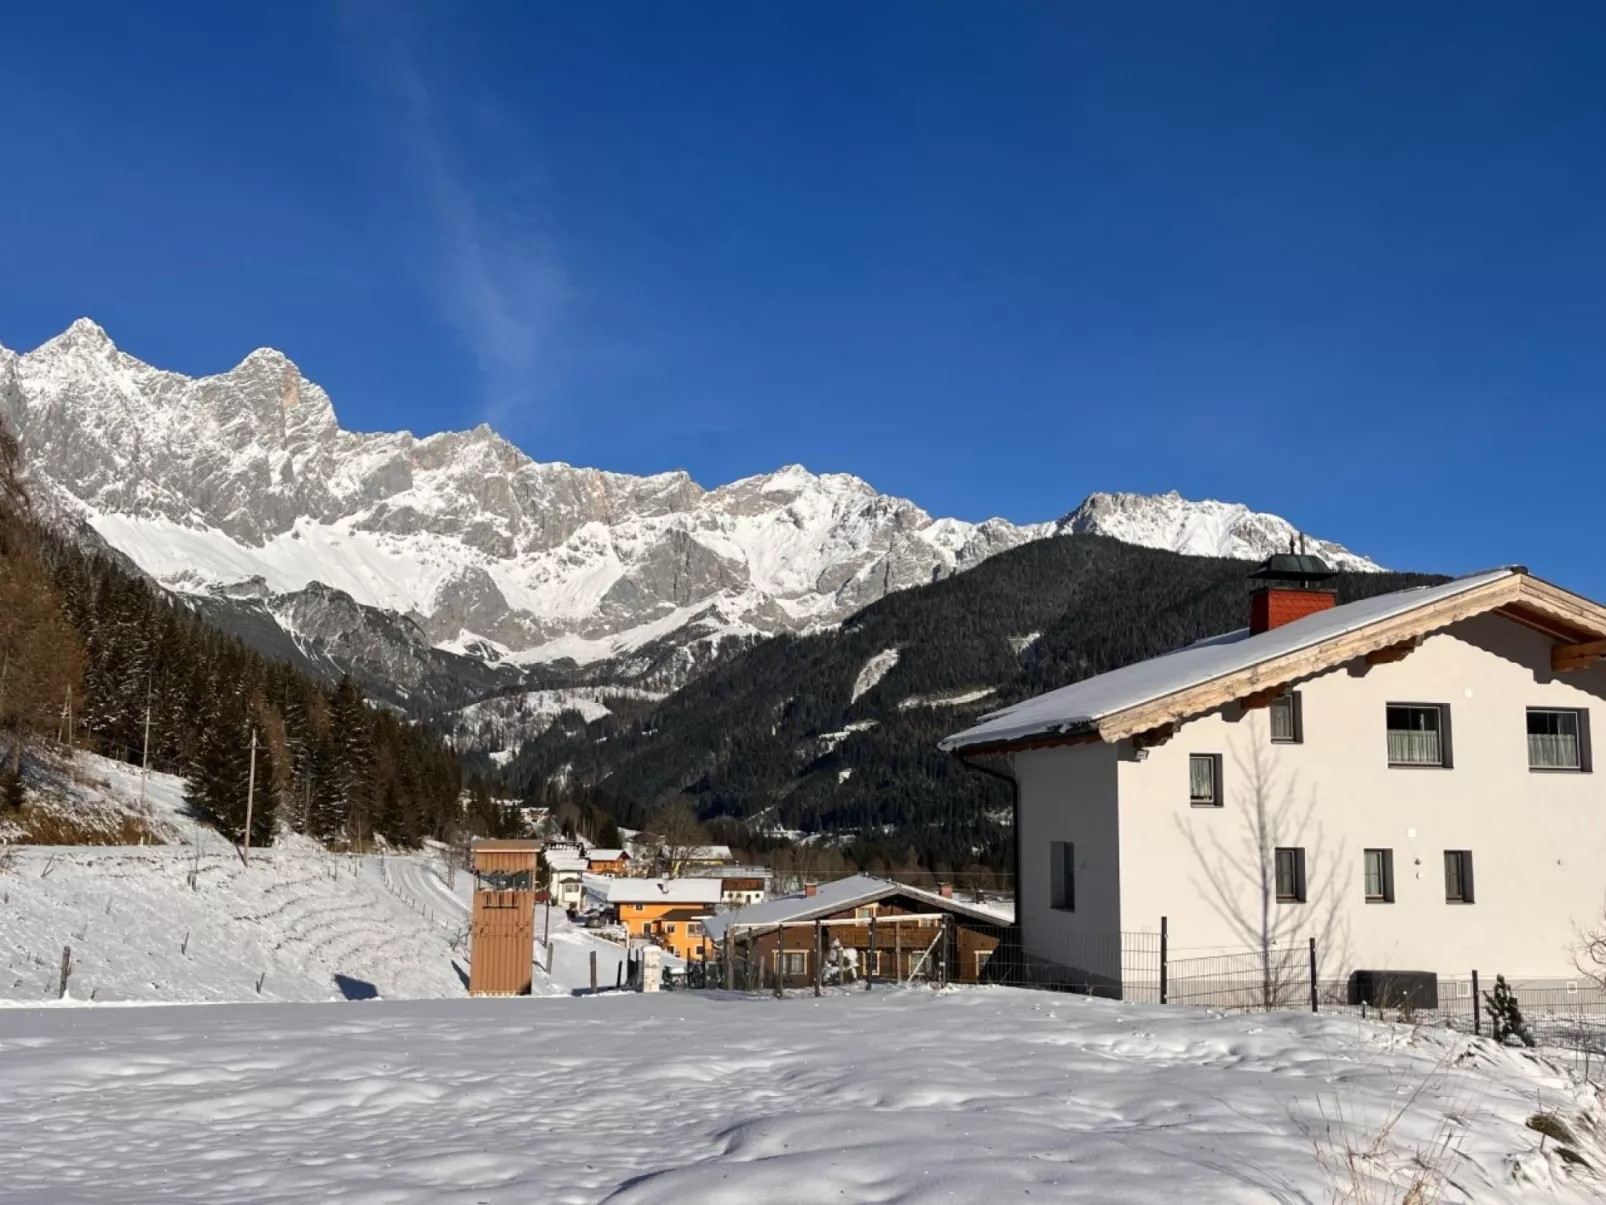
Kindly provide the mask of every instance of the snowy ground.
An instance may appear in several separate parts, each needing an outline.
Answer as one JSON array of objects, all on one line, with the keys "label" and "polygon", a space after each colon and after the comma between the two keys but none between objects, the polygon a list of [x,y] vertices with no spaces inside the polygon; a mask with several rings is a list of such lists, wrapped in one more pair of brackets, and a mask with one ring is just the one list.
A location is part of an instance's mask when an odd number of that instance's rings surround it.
[{"label": "snowy ground", "polygon": [[[81,1002],[314,1001],[375,996],[386,999],[464,996],[469,957],[467,934],[472,877],[459,871],[449,887],[444,861],[428,854],[354,858],[330,854],[311,842],[289,836],[272,848],[254,851],[248,868],[232,845],[184,813],[182,779],[153,773],[141,806],[139,773],[120,763],[80,753],[72,764],[51,768],[49,784],[64,812],[113,828],[119,817],[136,816],[167,844],[146,846],[0,846],[0,1005],[33,1004],[56,998],[62,948],[73,949],[68,999]],[[563,996],[590,985],[589,953],[597,950],[600,984],[613,985],[622,951],[552,913],[553,975],[535,974],[535,993]]]},{"label": "snowy ground", "polygon": [[[1321,1158],[1345,1138],[1362,1148],[1396,1118],[1367,1168],[1394,1188],[1357,1199],[1398,1201],[1423,1161],[1444,1171],[1443,1202],[1599,1201],[1600,1180],[1559,1152],[1562,1145],[1600,1167],[1599,1099],[1539,1059],[1447,1033],[1300,1015],[1225,1017],[999,989],[887,991],[779,1001],[697,993],[544,999],[0,1011],[0,1185],[7,1202],[464,1202],[1101,1202],[1323,1202],[1339,1200],[1336,1161]],[[1526,1128],[1525,1119],[1544,1109],[1581,1135],[1569,1145]]]}]

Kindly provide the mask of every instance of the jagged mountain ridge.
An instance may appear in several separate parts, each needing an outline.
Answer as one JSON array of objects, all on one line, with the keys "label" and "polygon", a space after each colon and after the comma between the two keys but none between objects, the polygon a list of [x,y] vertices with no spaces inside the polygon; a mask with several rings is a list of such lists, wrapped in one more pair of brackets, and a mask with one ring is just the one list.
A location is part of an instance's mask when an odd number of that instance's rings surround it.
[{"label": "jagged mountain ridge", "polygon": [[[648,649],[661,686],[711,660],[723,642],[829,627],[893,591],[941,579],[1024,543],[1067,532],[1108,534],[1149,546],[1252,559],[1286,547],[1293,529],[1286,521],[1229,504],[1097,493],[1060,521],[1025,525],[933,518],[912,502],[880,494],[859,478],[789,467],[707,491],[679,470],[643,477],[533,460],[487,427],[421,437],[342,430],[328,395],[279,352],[259,348],[226,373],[196,378],[155,368],[121,351],[97,324],[84,319],[25,355],[0,348],[0,410],[20,433],[30,475],[64,518],[84,524],[164,586],[208,600],[215,610],[244,607],[271,617],[294,641],[339,662],[342,627],[363,607],[410,620],[398,662],[415,663],[414,643],[504,666],[570,660],[581,665],[641,663]],[[1377,568],[1337,545],[1315,540],[1312,548],[1345,568]],[[417,665],[411,682],[422,685],[436,669]]]}]

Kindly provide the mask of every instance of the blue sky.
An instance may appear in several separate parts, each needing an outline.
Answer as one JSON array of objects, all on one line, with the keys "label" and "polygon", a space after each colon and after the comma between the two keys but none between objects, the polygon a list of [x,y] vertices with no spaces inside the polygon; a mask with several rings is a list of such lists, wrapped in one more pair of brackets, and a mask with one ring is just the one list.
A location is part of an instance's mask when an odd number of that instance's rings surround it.
[{"label": "blue sky", "polygon": [[649,4],[41,5],[8,11],[0,93],[6,149],[0,200],[0,344],[27,349],[87,313],[134,355],[190,374],[224,370],[259,345],[280,347],[329,390],[346,426],[425,432],[488,421],[534,456],[639,473],[683,466],[708,485],[793,462],[858,474],[941,515],[1057,517],[1094,489],[1168,490],[1248,502],[1397,566],[1459,571],[1509,559],[1606,598],[1600,459],[1606,428],[1606,95],[1597,69],[1606,13],[1598,4],[1520,6],[1460,4]]}]

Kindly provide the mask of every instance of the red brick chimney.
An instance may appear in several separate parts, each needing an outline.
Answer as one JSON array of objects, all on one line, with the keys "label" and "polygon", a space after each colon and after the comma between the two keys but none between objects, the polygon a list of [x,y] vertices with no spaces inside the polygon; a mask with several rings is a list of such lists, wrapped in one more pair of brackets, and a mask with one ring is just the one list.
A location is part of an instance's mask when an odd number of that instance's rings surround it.
[{"label": "red brick chimney", "polygon": [[1250,576],[1260,583],[1251,595],[1250,633],[1256,635],[1336,606],[1336,593],[1324,584],[1336,575],[1319,558],[1291,552],[1271,557]]},{"label": "red brick chimney", "polygon": [[818,883],[812,880],[804,882],[804,893],[805,897],[813,897],[817,895],[818,889]]},{"label": "red brick chimney", "polygon": [[947,882],[939,884],[939,889],[940,895],[944,898],[949,899],[953,898],[954,884]]}]

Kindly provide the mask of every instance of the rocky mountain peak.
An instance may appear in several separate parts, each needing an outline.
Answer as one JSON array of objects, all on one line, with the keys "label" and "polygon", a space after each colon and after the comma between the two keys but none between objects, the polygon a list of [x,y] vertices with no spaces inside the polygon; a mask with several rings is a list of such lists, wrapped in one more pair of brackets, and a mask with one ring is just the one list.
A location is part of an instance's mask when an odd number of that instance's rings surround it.
[{"label": "rocky mountain peak", "polygon": [[[111,545],[172,589],[213,595],[239,585],[294,626],[309,614],[292,600],[310,589],[341,592],[354,605],[410,618],[431,642],[456,649],[492,649],[502,661],[601,661],[673,639],[714,642],[834,624],[888,593],[958,572],[1011,547],[1061,532],[1096,531],[1132,542],[1216,555],[1259,557],[1294,530],[1287,522],[1227,503],[1186,501],[1178,495],[1094,494],[1056,525],[934,518],[910,500],[881,494],[859,477],[790,465],[706,491],[682,470],[643,477],[532,459],[487,425],[417,438],[406,432],[358,433],[340,428],[331,399],[281,352],[259,347],[227,372],[198,379],[158,369],[118,351],[102,328],[85,318],[32,352],[0,360],[0,410],[18,429],[30,469]],[[1318,541],[1318,550],[1348,568],[1372,566],[1337,546]]]}]

